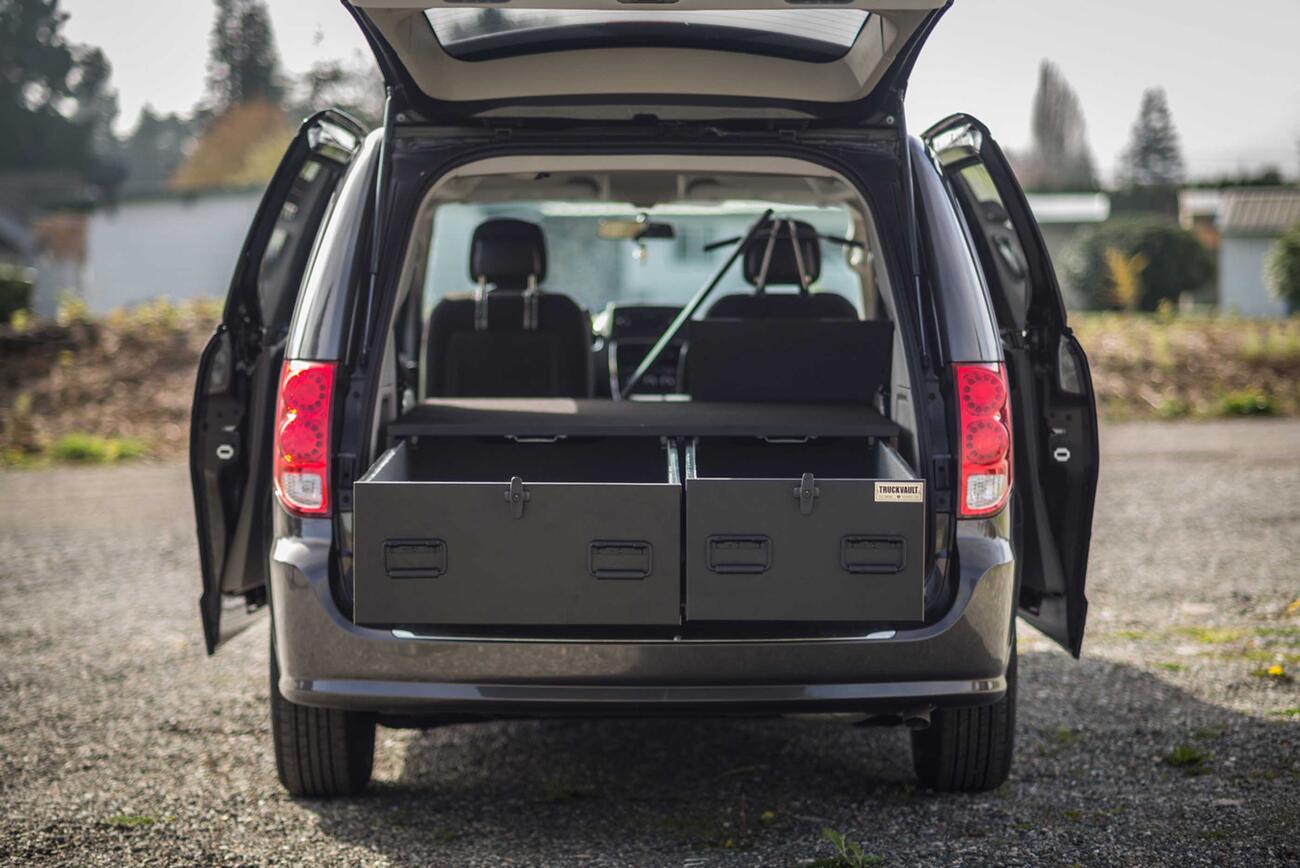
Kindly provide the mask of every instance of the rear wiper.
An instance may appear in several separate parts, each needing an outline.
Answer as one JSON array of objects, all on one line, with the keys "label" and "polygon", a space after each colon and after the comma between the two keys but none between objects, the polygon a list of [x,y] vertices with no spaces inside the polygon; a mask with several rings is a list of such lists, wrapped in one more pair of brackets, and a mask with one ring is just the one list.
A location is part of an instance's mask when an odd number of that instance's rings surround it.
[{"label": "rear wiper", "polygon": [[[774,209],[768,208],[761,214],[744,235],[734,240],[740,242],[719,269],[682,310],[672,322],[643,359],[625,385],[618,389],[614,396],[617,401],[630,395],[646,372],[651,368],[683,327],[694,315],[718,285],[729,269],[772,216]],[[714,247],[721,245],[716,241]]]},{"label": "rear wiper", "polygon": [[[864,247],[863,242],[851,239],[817,233],[816,237],[821,240],[842,246],[860,248]],[[734,236],[714,241],[703,246],[702,251],[706,253],[742,240],[742,236]]]}]

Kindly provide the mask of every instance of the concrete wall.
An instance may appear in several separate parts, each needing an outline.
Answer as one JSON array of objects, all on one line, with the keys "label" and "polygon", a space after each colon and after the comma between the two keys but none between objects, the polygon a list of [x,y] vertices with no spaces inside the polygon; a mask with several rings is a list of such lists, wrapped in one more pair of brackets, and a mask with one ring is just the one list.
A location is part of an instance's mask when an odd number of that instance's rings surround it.
[{"label": "concrete wall", "polygon": [[1222,238],[1219,254],[1219,296],[1221,309],[1226,312],[1235,312],[1244,316],[1277,317],[1287,316],[1287,304],[1273,296],[1266,283],[1264,272],[1266,256],[1275,239],[1266,237],[1229,237]]},{"label": "concrete wall", "polygon": [[93,213],[89,220],[82,295],[92,314],[158,298],[177,300],[200,297],[224,299],[239,252],[261,197],[260,192],[206,194],[192,197],[129,201]]}]

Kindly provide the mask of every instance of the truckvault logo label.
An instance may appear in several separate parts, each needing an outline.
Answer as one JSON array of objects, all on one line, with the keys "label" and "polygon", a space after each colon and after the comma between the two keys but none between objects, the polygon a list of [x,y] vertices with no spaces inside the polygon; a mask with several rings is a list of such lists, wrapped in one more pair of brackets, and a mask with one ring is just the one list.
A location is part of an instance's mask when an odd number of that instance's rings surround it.
[{"label": "truckvault logo label", "polygon": [[876,502],[922,502],[924,498],[924,482],[881,482],[877,481],[874,489]]}]

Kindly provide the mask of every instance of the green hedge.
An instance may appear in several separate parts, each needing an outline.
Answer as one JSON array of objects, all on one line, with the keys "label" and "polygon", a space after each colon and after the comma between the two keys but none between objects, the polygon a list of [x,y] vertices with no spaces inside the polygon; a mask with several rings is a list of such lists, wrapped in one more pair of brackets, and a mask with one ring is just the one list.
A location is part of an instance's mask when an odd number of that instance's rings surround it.
[{"label": "green hedge", "polygon": [[1125,306],[1116,298],[1116,283],[1108,252],[1130,262],[1137,261],[1136,278],[1140,284],[1140,294],[1135,308],[1145,311],[1156,311],[1163,300],[1176,301],[1182,292],[1193,292],[1205,286],[1215,274],[1215,263],[1212,254],[1202,246],[1195,236],[1172,220],[1156,217],[1127,217],[1113,220],[1082,234],[1066,252],[1063,263],[1066,278],[1089,309],[1106,310],[1120,309]]},{"label": "green hedge", "polygon": [[12,266],[0,265],[0,323],[8,323],[15,312],[30,307],[33,286],[29,270]]}]

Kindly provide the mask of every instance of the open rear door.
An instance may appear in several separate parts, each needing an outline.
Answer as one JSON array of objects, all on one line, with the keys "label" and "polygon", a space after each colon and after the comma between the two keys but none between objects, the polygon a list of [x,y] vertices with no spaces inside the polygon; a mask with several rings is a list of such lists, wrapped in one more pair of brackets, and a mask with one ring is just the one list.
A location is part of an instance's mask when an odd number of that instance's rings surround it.
[{"label": "open rear door", "polygon": [[200,608],[207,650],[211,654],[221,642],[244,629],[265,602],[271,505],[271,448],[276,384],[290,319],[311,250],[335,188],[361,142],[364,132],[353,120],[336,112],[322,112],[307,120],[299,130],[265,192],[238,260],[220,324],[201,355],[191,418],[190,463],[203,582]]},{"label": "open rear door", "polygon": [[1085,581],[1098,469],[1098,444],[1095,402],[1086,355],[1068,327],[1065,308],[1049,255],[1026,199],[1004,155],[983,124],[969,116],[957,115],[940,122],[923,135],[934,159],[951,186],[978,250],[1001,330],[1013,399],[1015,502],[1019,526],[1020,615],[1078,657],[1086,618]]},{"label": "open rear door", "polygon": [[642,115],[683,118],[760,117],[785,119],[832,116],[863,118],[875,94],[900,94],[918,47],[949,0],[833,0],[829,4],[784,0],[563,0],[516,0],[471,4],[460,0],[346,0],[372,47],[392,91],[393,109],[405,119],[560,116],[627,120]]}]

